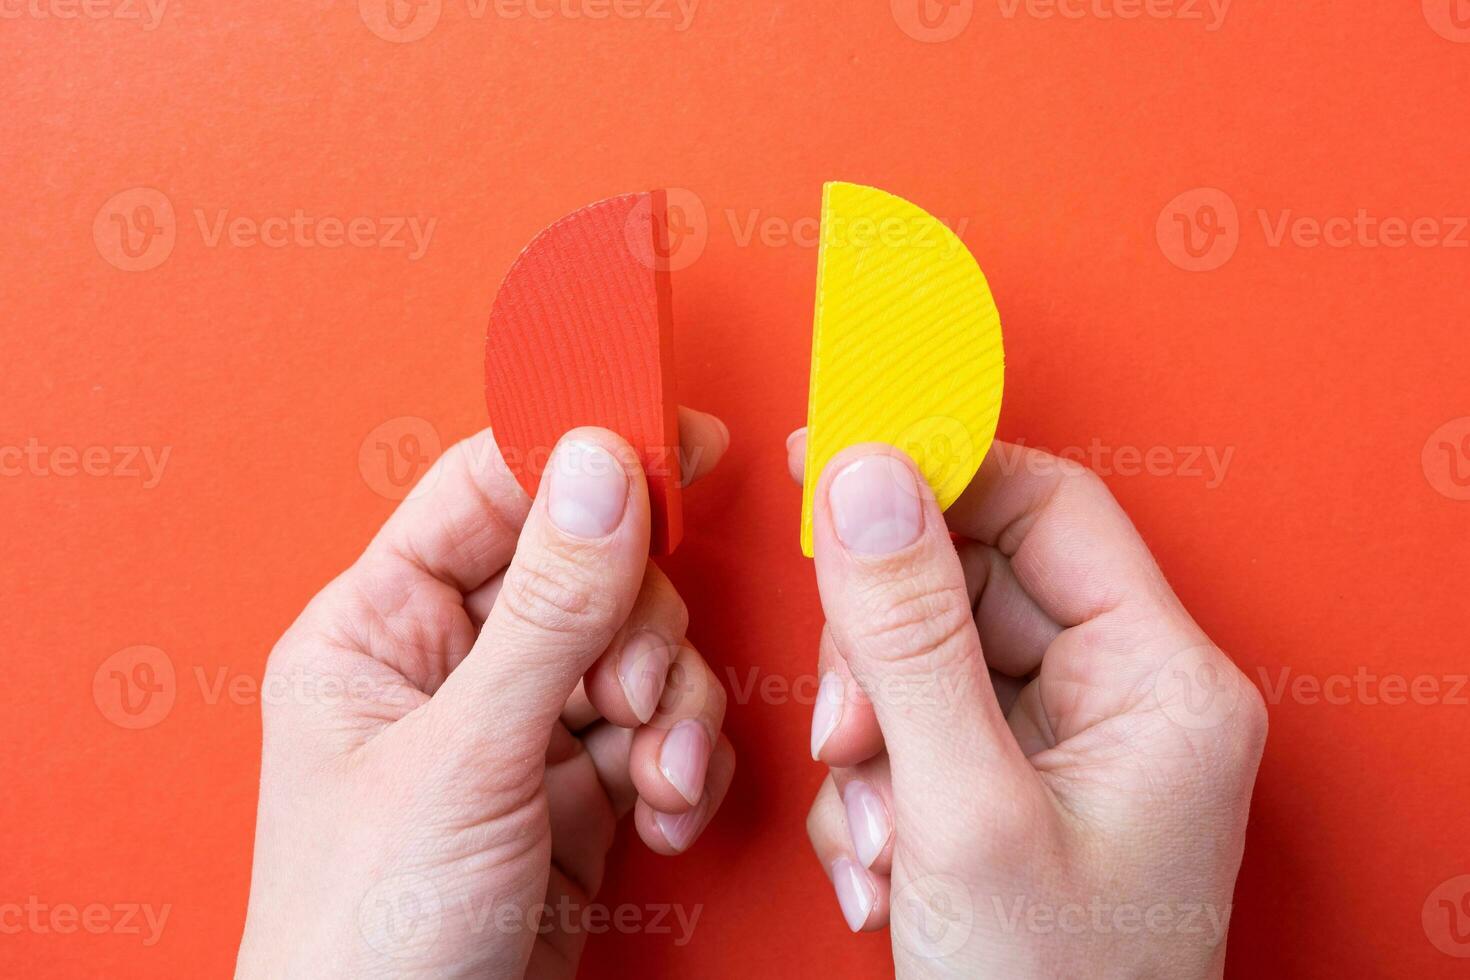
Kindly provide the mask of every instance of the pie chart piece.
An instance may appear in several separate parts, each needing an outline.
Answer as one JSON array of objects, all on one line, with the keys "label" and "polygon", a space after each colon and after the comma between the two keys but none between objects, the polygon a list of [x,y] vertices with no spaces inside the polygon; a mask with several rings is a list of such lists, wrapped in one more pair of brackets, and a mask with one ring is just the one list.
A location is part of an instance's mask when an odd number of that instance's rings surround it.
[{"label": "pie chart piece", "polygon": [[601,426],[619,434],[638,451],[647,476],[652,516],[651,554],[669,555],[682,537],[677,406],[672,374],[672,332],[666,195],[661,191],[620,196],[595,203],[564,217],[538,235],[516,260],[499,289],[491,314],[486,343],[486,399],[493,432],[502,455],[526,492],[534,497],[553,448],[565,432],[580,426]]},{"label": "pie chart piece", "polygon": [[905,200],[871,187],[835,182],[824,187],[808,415],[808,433],[801,536],[803,554],[813,556],[813,500],[822,469],[840,450],[857,443],[880,442],[894,445],[911,455],[944,509],[969,485],[993,441],[1002,400],[1004,359],[1000,319],[986,279],[965,244],[939,220]]}]

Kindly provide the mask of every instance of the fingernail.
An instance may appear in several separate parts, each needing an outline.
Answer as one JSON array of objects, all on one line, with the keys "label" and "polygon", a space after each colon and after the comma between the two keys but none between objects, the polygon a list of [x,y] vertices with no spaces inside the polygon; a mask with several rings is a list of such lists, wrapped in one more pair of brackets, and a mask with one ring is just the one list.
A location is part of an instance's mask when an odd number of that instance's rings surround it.
[{"label": "fingernail", "polygon": [[677,850],[682,851],[692,844],[701,828],[704,806],[696,806],[683,814],[668,814],[658,811],[654,811],[654,821],[668,844]]},{"label": "fingernail", "polygon": [[717,416],[711,416],[714,420],[723,434],[724,445],[727,450],[731,444],[731,436],[729,428],[723,419]]},{"label": "fingernail", "polygon": [[566,533],[585,538],[601,538],[613,532],[620,525],[625,509],[628,490],[628,478],[622,466],[607,450],[593,443],[576,440],[564,440],[557,448],[551,460],[548,488],[548,512],[553,524]]},{"label": "fingernail", "polygon": [[840,677],[834,672],[829,671],[822,676],[813,709],[811,737],[811,752],[813,760],[819,760],[822,748],[840,723],[844,702],[844,685]]},{"label": "fingernail", "polygon": [[626,644],[620,656],[617,669],[618,678],[628,701],[640,722],[647,723],[656,710],[662,693],[671,660],[670,648],[652,633],[639,633]]},{"label": "fingernail", "polygon": [[859,933],[871,912],[876,896],[866,871],[845,856],[834,861],[832,876],[835,892],[844,917],[851,931]]},{"label": "fingernail", "polygon": [[898,551],[914,543],[918,538],[923,520],[918,487],[908,466],[896,458],[879,454],[865,457],[847,465],[831,482],[829,496],[836,532],[843,545],[851,552],[861,555],[883,555]]},{"label": "fingernail", "polygon": [[686,720],[677,724],[665,738],[660,751],[659,764],[660,770],[668,781],[690,804],[696,804],[701,798],[711,746],[702,724],[693,720]]},{"label": "fingernail", "polygon": [[798,439],[804,437],[807,430],[803,427],[795,430],[788,435],[786,442],[786,448],[789,453],[793,448]]},{"label": "fingernail", "polygon": [[886,846],[891,835],[891,827],[885,805],[879,795],[864,781],[854,780],[847,784],[843,796],[848,828],[857,856],[864,866],[870,868]]}]

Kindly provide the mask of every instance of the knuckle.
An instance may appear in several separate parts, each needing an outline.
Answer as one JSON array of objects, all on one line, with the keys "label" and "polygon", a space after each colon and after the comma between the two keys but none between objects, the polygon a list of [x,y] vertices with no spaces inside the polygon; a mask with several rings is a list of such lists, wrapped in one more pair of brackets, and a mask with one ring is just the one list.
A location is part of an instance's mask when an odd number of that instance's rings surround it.
[{"label": "knuckle", "polygon": [[1240,707],[1237,716],[1241,734],[1246,744],[1257,757],[1260,753],[1269,733],[1269,714],[1265,700],[1260,690],[1242,673],[1237,680],[1242,691]]},{"label": "knuckle", "polygon": [[920,580],[909,580],[897,583],[888,583],[862,597],[869,614],[859,643],[875,658],[890,662],[915,661],[927,662],[957,657],[965,652],[969,636],[975,632],[972,612],[965,589],[955,586],[940,586]]},{"label": "knuckle", "polygon": [[1088,496],[1111,496],[1111,492],[1102,477],[1095,471],[1079,463],[1063,470],[1063,480],[1067,491],[1077,494]]},{"label": "knuckle", "polygon": [[512,564],[507,573],[498,603],[503,605],[508,615],[537,630],[555,633],[580,633],[600,624],[607,618],[607,602],[588,571],[573,563],[543,556],[525,558]]}]

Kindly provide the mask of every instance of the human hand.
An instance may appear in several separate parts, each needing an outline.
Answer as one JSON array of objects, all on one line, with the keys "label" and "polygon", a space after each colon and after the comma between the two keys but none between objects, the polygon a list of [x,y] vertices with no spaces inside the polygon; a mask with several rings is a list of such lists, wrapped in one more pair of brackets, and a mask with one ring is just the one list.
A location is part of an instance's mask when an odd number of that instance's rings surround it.
[{"label": "human hand", "polygon": [[[815,566],[827,622],[819,648],[821,680],[813,718],[812,755],[831,767],[808,816],[810,839],[853,931],[890,928],[896,971],[900,977],[1214,977],[1223,973],[1225,935],[1253,785],[1267,729],[1264,701],[1242,673],[1208,639],[1175,597],[1132,524],[1099,478],[1079,465],[1037,451],[998,443],[961,499],[945,515],[907,457],[887,446],[853,446],[830,461],[817,489]],[[802,480],[806,439],[799,430],[788,443],[791,475]]]},{"label": "human hand", "polygon": [[[726,697],[714,675],[685,639],[687,609],[668,579],[648,559],[650,517],[645,476],[629,446],[604,429],[578,429],[558,443],[534,503],[523,494],[487,431],[449,449],[386,524],[359,560],[315,598],[270,654],[265,685],[303,694],[264,706],[261,787],[250,903],[236,970],[241,977],[503,976],[572,977],[585,939],[579,915],[598,892],[617,820],[633,808],[638,835],[658,854],[688,849],[720,805],[733,775],[734,751],[721,733]],[[694,478],[712,468],[728,446],[728,432],[718,419],[686,410],[680,416],[681,441]]]}]

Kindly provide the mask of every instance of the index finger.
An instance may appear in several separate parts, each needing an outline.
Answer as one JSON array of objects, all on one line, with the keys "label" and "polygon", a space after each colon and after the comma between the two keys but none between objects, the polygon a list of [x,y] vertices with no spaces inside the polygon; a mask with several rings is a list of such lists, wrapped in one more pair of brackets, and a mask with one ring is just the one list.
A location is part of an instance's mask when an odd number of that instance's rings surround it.
[{"label": "index finger", "polygon": [[946,513],[947,524],[957,534],[993,546],[1009,559],[1012,571],[1024,589],[1051,618],[1064,627],[1079,625],[1126,604],[1177,604],[1147,545],[1101,478],[1081,464],[1036,449],[996,441],[973,481]]},{"label": "index finger", "polygon": [[[952,533],[992,546],[1004,554],[1023,589],[1060,627],[1076,626],[1128,603],[1175,609],[1177,602],[1141,536],[1101,479],[1079,463],[1039,450],[996,440],[970,486],[944,514]],[[805,429],[798,429],[788,438],[788,468],[797,483],[804,478]]]},{"label": "index finger", "polygon": [[[503,460],[489,428],[451,447],[431,468],[385,524],[361,561],[374,571],[402,570],[404,588],[409,588],[426,575],[468,594],[481,586],[508,565],[532,502]],[[681,463],[687,484],[711,471],[729,446],[729,433],[723,422],[707,413],[681,408],[679,420]]]}]

